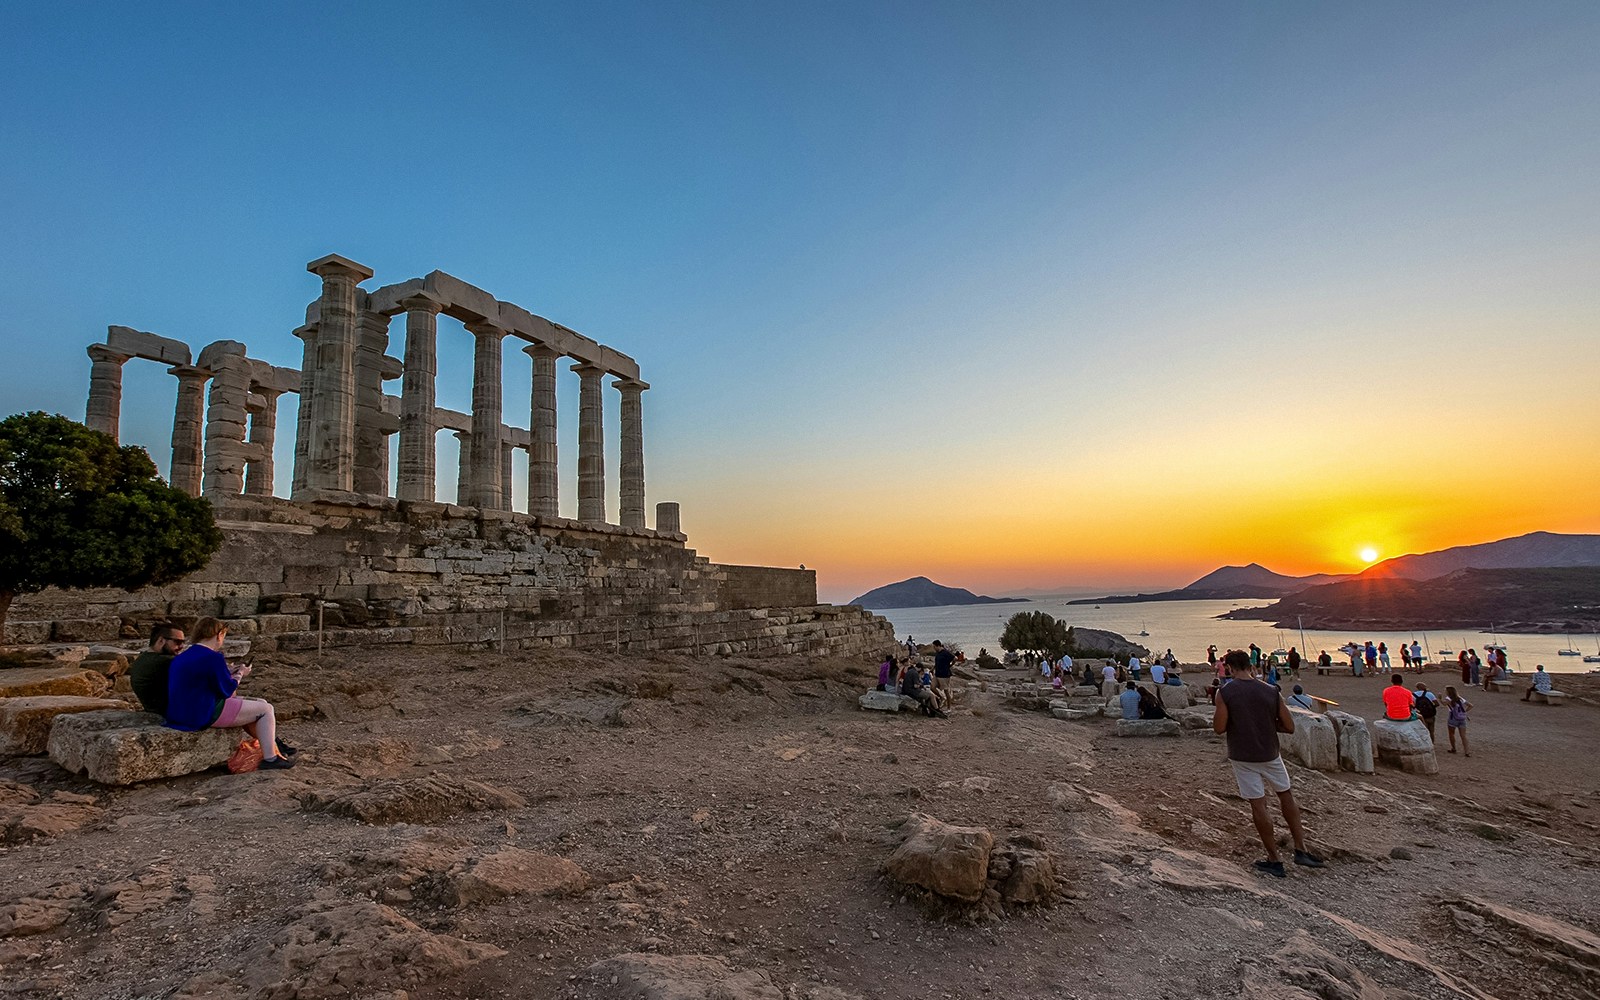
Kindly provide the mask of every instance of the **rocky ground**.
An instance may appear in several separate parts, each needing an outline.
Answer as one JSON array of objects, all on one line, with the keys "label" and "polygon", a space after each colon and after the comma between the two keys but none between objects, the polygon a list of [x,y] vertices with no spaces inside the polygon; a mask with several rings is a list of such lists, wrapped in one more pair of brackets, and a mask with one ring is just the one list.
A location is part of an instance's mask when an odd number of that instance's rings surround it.
[{"label": "rocky ground", "polygon": [[[1118,739],[1109,720],[1061,721],[974,690],[946,721],[858,711],[855,699],[874,673],[870,664],[820,660],[619,659],[544,652],[524,654],[332,654],[323,661],[259,658],[248,688],[281,704],[302,754],[292,772],[209,773],[120,790],[91,786],[38,757],[0,760],[0,997],[327,997],[819,1000],[862,998],[1339,998],[1600,996],[1600,784],[1594,764],[1600,683],[1562,678],[1574,702],[1555,708],[1523,704],[1512,694],[1474,695],[1473,758],[1441,754],[1439,776],[1293,772],[1314,843],[1330,866],[1272,881],[1248,873],[1257,850],[1215,737],[1190,730],[1177,739]],[[912,835],[994,841],[989,867],[931,874],[976,886],[971,904],[898,882],[884,865]],[[1378,681],[1344,677],[1306,682],[1358,714],[1376,714]]]}]

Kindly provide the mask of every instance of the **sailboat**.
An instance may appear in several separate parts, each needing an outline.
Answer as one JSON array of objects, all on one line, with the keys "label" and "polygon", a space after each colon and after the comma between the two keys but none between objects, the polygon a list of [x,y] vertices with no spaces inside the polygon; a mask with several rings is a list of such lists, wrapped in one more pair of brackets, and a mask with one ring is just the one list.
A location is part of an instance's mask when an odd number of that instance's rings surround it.
[{"label": "sailboat", "polygon": [[1582,658],[1584,663],[1600,663],[1600,631],[1595,634],[1597,650],[1597,655],[1586,655]]},{"label": "sailboat", "polygon": [[1147,629],[1147,625],[1142,623],[1141,629],[1137,634],[1138,637],[1148,637],[1150,634]]},{"label": "sailboat", "polygon": [[1557,654],[1561,656],[1582,656],[1581,651],[1573,646],[1571,634],[1567,633],[1568,643],[1568,648],[1558,650]]}]

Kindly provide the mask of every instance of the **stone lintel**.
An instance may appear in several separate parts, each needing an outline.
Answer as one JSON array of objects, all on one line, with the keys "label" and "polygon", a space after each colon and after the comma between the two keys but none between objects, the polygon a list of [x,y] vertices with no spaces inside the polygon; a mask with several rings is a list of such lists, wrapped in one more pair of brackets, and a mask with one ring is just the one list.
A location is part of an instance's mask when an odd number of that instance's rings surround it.
[{"label": "stone lintel", "polygon": [[[413,278],[402,282],[381,287],[369,293],[367,306],[370,311],[391,315],[417,307],[406,304],[406,300],[420,294],[426,295],[422,278]],[[427,296],[440,304],[441,309],[443,304],[433,296]]]},{"label": "stone lintel", "polygon": [[450,430],[459,433],[470,433],[472,420],[471,415],[443,408],[436,408],[435,413],[436,426],[441,430]]},{"label": "stone lintel", "polygon": [[257,391],[270,391],[278,393],[290,392],[298,394],[302,384],[301,372],[297,369],[281,367],[256,359],[251,359],[249,367],[252,384]]},{"label": "stone lintel", "polygon": [[307,271],[324,278],[331,275],[348,274],[355,277],[357,283],[371,278],[374,274],[373,270],[350,259],[337,254],[330,254],[306,264]]},{"label": "stone lintel", "polygon": [[132,329],[124,326],[112,325],[108,327],[106,346],[116,353],[174,366],[186,366],[191,364],[192,356],[188,345],[180,341]]}]

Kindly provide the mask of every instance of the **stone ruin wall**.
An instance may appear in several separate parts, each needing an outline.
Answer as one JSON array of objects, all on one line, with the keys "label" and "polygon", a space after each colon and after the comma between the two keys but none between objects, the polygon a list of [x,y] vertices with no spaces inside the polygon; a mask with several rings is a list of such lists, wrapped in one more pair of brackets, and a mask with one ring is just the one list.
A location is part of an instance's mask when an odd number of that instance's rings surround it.
[{"label": "stone ruin wall", "polygon": [[[306,265],[322,284],[294,335],[303,341],[301,369],[278,367],[248,356],[245,344],[221,339],[195,353],[182,341],[121,326],[109,327],[105,342],[91,346],[87,425],[120,438],[123,366],[136,358],[165,365],[178,382],[169,483],[212,502],[226,544],[204,571],[172,586],[138,591],[53,592],[18,599],[0,641],[10,643],[113,641],[139,638],[153,621],[219,616],[258,651],[403,644],[512,649],[539,645],[625,652],[667,650],[703,654],[874,654],[894,644],[892,624],[859,608],[818,605],[813,571],[713,564],[685,546],[676,503],[657,503],[655,530],[646,527],[643,392],[649,388],[632,357],[440,271],[367,291],[360,287],[374,272],[346,258],[331,254]],[[557,517],[556,365],[564,357],[580,377],[576,520]],[[471,414],[436,406],[438,315],[459,320],[475,341]],[[527,429],[503,424],[502,343],[522,341],[533,372]],[[273,497],[277,401],[286,394],[299,394],[292,500]],[[608,375],[621,398],[618,524],[608,522],[602,384]],[[437,436],[452,431],[460,442],[457,484],[461,506],[436,502]],[[511,456],[516,448],[528,451],[528,513],[512,512]],[[396,497],[389,497],[389,436],[398,434]],[[403,316],[403,357],[390,356],[391,324]],[[400,396],[387,395],[383,384],[398,380]]]}]

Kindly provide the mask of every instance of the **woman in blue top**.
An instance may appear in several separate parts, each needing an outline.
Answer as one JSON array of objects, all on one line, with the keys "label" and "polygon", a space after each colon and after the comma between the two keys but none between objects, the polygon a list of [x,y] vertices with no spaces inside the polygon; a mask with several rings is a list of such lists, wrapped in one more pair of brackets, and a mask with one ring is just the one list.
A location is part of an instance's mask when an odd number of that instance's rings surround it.
[{"label": "woman in blue top", "polygon": [[191,732],[209,728],[243,728],[260,742],[263,758],[260,766],[264,769],[288,769],[294,764],[283,755],[294,752],[277,741],[274,708],[266,700],[237,697],[238,682],[251,671],[247,664],[232,672],[222,651],[227,631],[226,626],[215,618],[205,617],[194,625],[193,644],[173,658],[169,671],[167,718],[173,728]]}]

